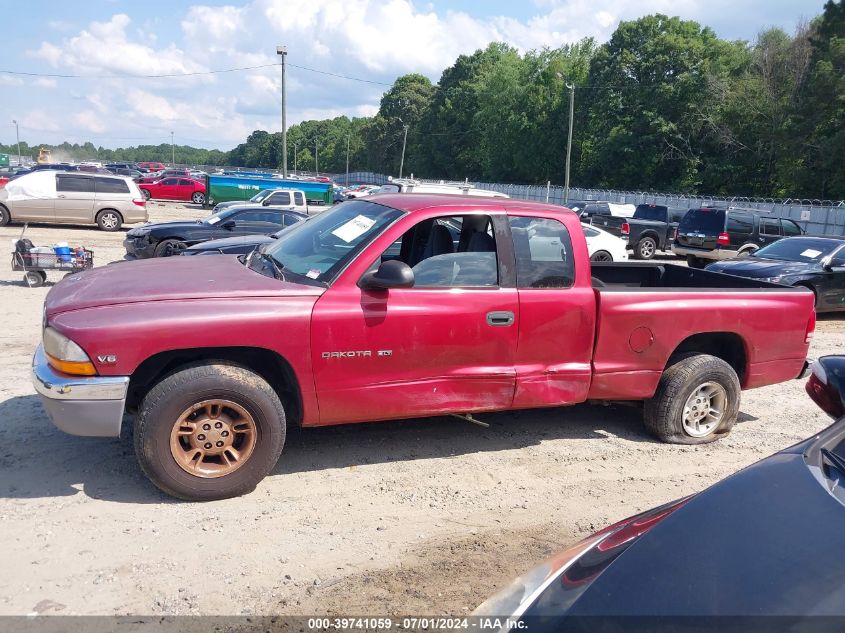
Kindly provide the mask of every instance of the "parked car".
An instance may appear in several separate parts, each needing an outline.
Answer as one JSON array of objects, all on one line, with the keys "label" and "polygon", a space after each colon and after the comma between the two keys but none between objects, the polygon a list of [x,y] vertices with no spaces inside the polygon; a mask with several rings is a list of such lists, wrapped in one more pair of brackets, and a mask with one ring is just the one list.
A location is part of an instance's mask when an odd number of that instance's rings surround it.
[{"label": "parked car", "polygon": [[302,190],[294,189],[264,189],[251,198],[247,201],[229,201],[216,204],[213,209],[214,214],[224,209],[236,206],[253,205],[259,205],[271,207],[277,207],[289,209],[307,215],[308,211],[308,206],[305,194]]},{"label": "parked car", "polygon": [[831,553],[841,545],[845,498],[845,411],[842,380],[845,375],[845,356],[828,356],[815,362],[806,388],[812,399],[837,421],[822,432],[750,466],[695,495],[676,500],[606,527],[533,568],[477,608],[473,615],[514,619],[513,631],[526,630],[538,633],[567,630],[567,621],[588,624],[571,630],[626,630],[625,622],[635,630],[720,630],[729,621],[728,630],[796,630],[817,628],[826,616],[836,616],[828,630],[838,630],[834,623],[845,614],[845,566],[831,563]]},{"label": "parked car", "polygon": [[629,249],[633,251],[634,258],[645,260],[652,259],[658,250],[664,251],[669,249],[676,230],[687,209],[671,208],[664,205],[652,204],[638,204],[631,218],[606,215],[593,215],[591,224],[621,238],[626,241]]},{"label": "parked car", "polygon": [[690,267],[704,268],[708,260],[720,260],[748,256],[761,247],[786,237],[804,235],[804,230],[793,220],[767,216],[756,211],[736,208],[703,207],[695,209],[690,209],[680,222],[675,239],[672,244],[672,251],[677,255],[686,257]]},{"label": "parked car", "polygon": [[[287,425],[310,426],[575,404],[589,401],[640,401],[647,429],[663,441],[697,445],[724,437],[736,422],[741,390],[791,380],[803,372],[816,317],[811,292],[672,264],[591,264],[579,218],[555,206],[508,199],[489,200],[431,195],[380,194],[377,200],[348,200],[301,224],[247,257],[183,257],[100,267],[56,284],[46,297],[43,342],[33,361],[34,384],[55,425],[69,433],[118,437],[125,412],[135,412],[135,447],[143,471],[161,490],[183,499],[210,500],[249,492],[273,468],[281,453]],[[148,254],[169,235],[166,224],[132,230],[127,248]],[[229,209],[194,226],[238,230]],[[446,222],[460,226],[457,249]],[[772,505],[772,494],[759,497]],[[259,213],[282,213],[261,207]]]},{"label": "parked car", "polygon": [[113,171],[120,169],[133,170],[137,170],[136,164],[125,162],[114,162],[112,163],[108,163],[104,165],[105,168]]},{"label": "parked car", "polygon": [[622,239],[600,229],[594,226],[589,226],[585,225],[582,227],[587,243],[589,256],[591,261],[599,262],[628,261],[627,247],[627,243]]},{"label": "parked car", "polygon": [[147,220],[146,202],[134,182],[126,177],[75,172],[71,173],[40,170],[12,180],[0,191],[0,226],[13,222],[32,222],[74,224],[95,224],[103,231],[118,231],[124,223],[135,223]]},{"label": "parked car", "polygon": [[498,198],[508,198],[509,196],[500,192],[472,187],[466,183],[447,183],[442,181],[438,183],[424,183],[411,179],[391,179],[390,182],[379,187],[377,193],[415,193],[438,194],[467,195]]},{"label": "parked car", "polygon": [[136,169],[128,168],[108,168],[111,173],[118,175],[126,176],[131,178],[137,182],[144,177],[143,173]]},{"label": "parked car", "polygon": [[380,192],[381,187],[376,185],[369,185],[363,187],[359,189],[353,189],[347,192],[347,200],[364,197]]},{"label": "parked car", "polygon": [[160,172],[166,169],[166,165],[160,162],[142,161],[144,162],[138,162],[136,166],[142,171],[147,172]]},{"label": "parked car", "polygon": [[781,239],[755,251],[748,257],[711,263],[707,266],[707,270],[788,285],[810,288],[816,296],[816,312],[840,311],[845,309],[845,237],[817,237],[801,236]]},{"label": "parked car", "polygon": [[196,204],[204,204],[206,199],[205,192],[205,183],[200,181],[187,178],[175,177],[169,177],[149,182],[139,182],[140,191],[146,199],[169,200],[190,201]]},{"label": "parked car", "polygon": [[183,168],[169,168],[162,170],[159,174],[162,178],[173,177],[179,177],[192,178],[191,170]]},{"label": "parked car", "polygon": [[133,259],[159,257],[166,257],[179,254],[189,246],[210,240],[228,237],[251,235],[267,235],[274,233],[290,224],[290,220],[286,218],[288,212],[280,209],[255,206],[229,208],[201,220],[191,221],[181,221],[147,224],[129,231],[123,243],[126,250],[126,259]]},{"label": "parked car", "polygon": [[590,223],[594,216],[612,216],[629,218],[632,217],[636,207],[632,204],[603,201],[586,201],[582,202],[572,201],[563,205],[576,212],[580,217],[582,222]]},{"label": "parked car", "polygon": [[283,221],[286,227],[269,235],[248,235],[210,240],[193,245],[183,250],[180,255],[187,256],[218,254],[237,255],[246,254],[265,244],[271,243],[286,231],[298,226],[310,217],[293,211],[283,211]]}]

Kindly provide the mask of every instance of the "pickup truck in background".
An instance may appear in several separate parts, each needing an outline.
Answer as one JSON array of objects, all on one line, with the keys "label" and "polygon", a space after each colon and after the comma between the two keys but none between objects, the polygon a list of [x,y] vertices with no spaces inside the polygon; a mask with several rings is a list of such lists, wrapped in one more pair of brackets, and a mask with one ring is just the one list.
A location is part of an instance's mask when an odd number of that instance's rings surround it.
[{"label": "pickup truck in background", "polygon": [[626,218],[604,215],[597,215],[592,218],[591,224],[620,237],[628,242],[628,249],[633,251],[634,258],[644,260],[652,259],[658,250],[665,251],[669,250],[677,228],[687,209],[671,208],[664,205],[650,204],[638,204],[631,218]]},{"label": "pickup truck in background", "polygon": [[45,301],[43,339],[33,358],[32,381],[55,425],[69,434],[118,437],[125,413],[134,414],[134,444],[141,468],[162,491],[186,500],[213,500],[247,493],[271,471],[280,456],[288,426],[304,427],[453,414],[463,418],[478,412],[565,406],[588,401],[642,401],[646,429],[662,441],[689,444],[711,442],[728,433],[736,422],[741,391],[801,376],[815,322],[812,291],[672,265],[591,265],[579,217],[556,206],[513,200],[430,195],[379,194],[337,205],[247,256],[184,257],[146,260],[99,268],[69,277],[52,288]]}]

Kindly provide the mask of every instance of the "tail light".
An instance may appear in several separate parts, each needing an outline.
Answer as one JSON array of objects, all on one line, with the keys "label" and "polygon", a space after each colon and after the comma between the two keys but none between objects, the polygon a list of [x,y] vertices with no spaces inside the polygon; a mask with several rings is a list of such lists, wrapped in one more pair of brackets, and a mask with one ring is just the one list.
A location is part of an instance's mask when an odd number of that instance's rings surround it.
[{"label": "tail light", "polygon": [[728,233],[724,232],[723,232],[718,236],[717,243],[720,245],[729,245],[730,243],[730,237]]},{"label": "tail light", "polygon": [[673,236],[672,238],[673,240],[677,240],[678,236],[678,227],[676,227],[673,232]]},{"label": "tail light", "polygon": [[843,406],[842,398],[838,388],[831,383],[828,378],[827,373],[820,363],[817,361],[811,365],[811,374],[805,388],[811,399],[825,412],[833,418],[837,419],[845,415],[845,406]]},{"label": "tail light", "polygon": [[145,208],[146,204],[146,200],[144,199],[134,199],[133,198],[132,203],[140,207]]},{"label": "tail light", "polygon": [[629,223],[625,222],[624,224],[623,222],[621,229],[621,233],[624,235],[629,235],[630,233],[630,227]]},{"label": "tail light", "polygon": [[809,344],[811,342],[816,326],[816,314],[815,310],[813,310],[809,319],[806,327],[805,338],[805,343]]}]

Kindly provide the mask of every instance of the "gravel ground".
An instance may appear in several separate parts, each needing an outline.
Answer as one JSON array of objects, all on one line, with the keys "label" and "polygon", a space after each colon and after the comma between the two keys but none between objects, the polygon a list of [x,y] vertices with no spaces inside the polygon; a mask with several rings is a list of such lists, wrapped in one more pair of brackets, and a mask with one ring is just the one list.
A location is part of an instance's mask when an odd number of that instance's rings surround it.
[{"label": "gravel ground", "polygon": [[[23,287],[20,273],[0,270],[0,304],[5,315],[0,341],[5,350],[0,379],[0,542],[4,542],[4,574],[0,575],[0,615],[39,613],[84,614],[463,614],[543,556],[604,525],[657,504],[700,490],[723,477],[824,428],[829,422],[807,398],[799,381],[745,392],[735,432],[713,445],[692,447],[659,444],[644,433],[637,410],[620,406],[588,406],[480,416],[490,428],[444,418],[292,431],[276,470],[250,496],[205,504],[178,503],[160,494],[142,475],[134,459],[131,438],[91,439],[66,436],[51,425],[30,384],[27,367],[40,335],[41,306],[47,290]],[[122,235],[70,227],[37,226],[26,232],[36,245],[64,241],[93,248],[98,266],[123,257]],[[820,319],[811,354],[841,353],[845,347],[845,325],[835,317]],[[152,220],[201,217],[207,213],[192,205],[152,203]],[[19,235],[21,226],[0,228],[5,244]]]}]

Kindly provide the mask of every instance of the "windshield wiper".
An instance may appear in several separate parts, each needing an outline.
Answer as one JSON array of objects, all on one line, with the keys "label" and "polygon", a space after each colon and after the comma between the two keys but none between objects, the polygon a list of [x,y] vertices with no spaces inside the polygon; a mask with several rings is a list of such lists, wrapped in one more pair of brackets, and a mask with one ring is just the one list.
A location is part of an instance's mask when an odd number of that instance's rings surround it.
[{"label": "windshield wiper", "polygon": [[[259,256],[265,261],[269,263],[274,272],[274,275],[276,278],[284,281],[285,277],[283,271],[284,266],[281,264],[270,255],[263,251],[259,249],[258,252]],[[845,471],[842,472],[845,474]]]},{"label": "windshield wiper", "polygon": [[827,448],[821,448],[820,452],[824,460],[826,460],[844,476],[845,476],[845,459]]}]

